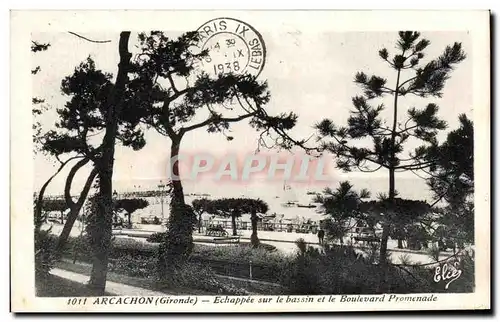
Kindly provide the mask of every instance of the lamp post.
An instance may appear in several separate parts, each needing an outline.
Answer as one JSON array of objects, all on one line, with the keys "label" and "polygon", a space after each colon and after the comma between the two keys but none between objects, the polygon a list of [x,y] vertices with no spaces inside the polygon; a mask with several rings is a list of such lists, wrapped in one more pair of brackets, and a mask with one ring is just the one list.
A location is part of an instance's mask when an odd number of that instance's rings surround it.
[{"label": "lamp post", "polygon": [[160,196],[161,208],[161,212],[162,224],[164,221],[164,194],[163,196],[165,189],[166,185],[162,183],[162,180],[160,180],[160,185],[159,183],[158,187],[160,191]]},{"label": "lamp post", "polygon": [[114,189],[112,196],[112,209],[113,219],[115,226],[118,223],[116,211],[116,205],[118,197],[118,193]]}]

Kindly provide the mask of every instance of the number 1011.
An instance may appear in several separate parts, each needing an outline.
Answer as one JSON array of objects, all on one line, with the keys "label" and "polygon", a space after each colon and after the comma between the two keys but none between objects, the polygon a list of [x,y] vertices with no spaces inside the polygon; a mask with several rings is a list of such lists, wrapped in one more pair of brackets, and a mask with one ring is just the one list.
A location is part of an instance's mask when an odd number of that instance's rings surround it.
[{"label": "number 1011", "polygon": [[87,298],[69,298],[67,302],[67,305],[85,305],[87,301]]},{"label": "number 1011", "polygon": [[229,73],[234,71],[236,72],[240,70],[240,66],[238,61],[233,61],[235,62],[228,62],[224,63],[216,64],[213,65],[214,73],[216,74],[225,73]]}]

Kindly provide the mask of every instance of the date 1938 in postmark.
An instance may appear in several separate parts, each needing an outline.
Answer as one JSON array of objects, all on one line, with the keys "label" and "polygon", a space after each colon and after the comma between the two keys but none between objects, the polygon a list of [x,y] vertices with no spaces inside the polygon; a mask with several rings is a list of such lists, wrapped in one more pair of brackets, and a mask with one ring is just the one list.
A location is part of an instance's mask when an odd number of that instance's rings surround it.
[{"label": "date 1938 in postmark", "polygon": [[257,77],[261,72],[265,64],[266,54],[266,48],[261,34],[249,24],[234,18],[216,18],[205,23],[197,30],[200,35],[200,40],[196,47],[201,51],[208,49],[208,56],[201,61],[197,67],[209,74],[215,75],[228,73],[241,74],[249,74]]}]

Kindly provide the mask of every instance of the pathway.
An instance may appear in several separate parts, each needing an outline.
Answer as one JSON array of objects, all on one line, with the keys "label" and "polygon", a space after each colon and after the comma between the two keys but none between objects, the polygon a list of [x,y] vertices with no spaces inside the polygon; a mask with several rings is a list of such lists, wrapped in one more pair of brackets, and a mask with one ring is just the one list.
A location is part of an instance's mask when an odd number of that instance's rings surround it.
[{"label": "pathway", "polygon": [[[107,281],[106,284],[106,292],[120,296],[126,295],[143,296],[164,296],[168,294],[164,293],[146,289],[132,286],[115,282]],[[89,277],[85,275],[57,268],[53,268],[50,274],[82,284],[87,284]]]}]

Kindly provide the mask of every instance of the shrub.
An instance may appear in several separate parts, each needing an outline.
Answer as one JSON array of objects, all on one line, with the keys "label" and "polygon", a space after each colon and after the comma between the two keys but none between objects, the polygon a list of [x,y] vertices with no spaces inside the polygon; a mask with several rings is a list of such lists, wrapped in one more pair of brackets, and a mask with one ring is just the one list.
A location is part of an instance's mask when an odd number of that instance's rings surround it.
[{"label": "shrub", "polygon": [[317,273],[318,271],[318,260],[319,252],[310,246],[308,249],[307,245],[303,239],[298,239],[296,243],[298,250],[296,257],[292,262],[287,263],[281,282],[288,287],[290,293],[296,295],[311,295],[320,294],[321,289],[320,286],[320,278]]},{"label": "shrub", "polygon": [[[377,294],[379,290],[380,265],[373,261],[373,254],[376,250],[371,250],[365,255],[357,253],[353,247],[336,245],[324,249],[324,255],[315,250],[305,247],[301,240],[296,243],[299,250],[294,258],[283,271],[280,283],[288,288],[289,294]],[[433,267],[417,266],[388,265],[385,291],[391,293],[418,293],[445,292],[444,287],[433,282]],[[468,290],[473,289],[469,276],[473,277],[473,273],[459,280],[464,284],[456,283],[453,289]],[[464,273],[474,263],[470,256],[461,260],[462,269]]]},{"label": "shrub", "polygon": [[215,260],[228,261],[232,261],[236,263],[242,263],[246,264],[251,261],[255,264],[281,264],[287,261],[288,256],[281,254],[283,253],[269,251],[265,246],[256,248],[254,248],[249,244],[240,244],[242,245],[220,246],[195,245],[193,251],[192,256]]},{"label": "shrub", "polygon": [[438,245],[433,244],[432,246],[427,249],[427,255],[433,260],[437,262],[438,260],[439,262],[440,254],[441,250]]},{"label": "shrub", "polygon": [[154,259],[151,258],[151,256],[137,255],[126,254],[116,258],[111,259],[110,262],[109,271],[129,276],[143,278],[155,278],[155,271],[156,265]]},{"label": "shrub", "polygon": [[166,238],[167,234],[164,232],[157,232],[155,233],[154,233],[147,238],[146,241],[152,243],[160,243]]},{"label": "shrub", "polygon": [[55,252],[56,239],[55,236],[51,235],[51,229],[46,230],[35,230],[34,240],[35,258],[35,275],[36,279],[43,279],[48,277],[50,271],[53,267],[56,261]]},{"label": "shrub", "polygon": [[169,288],[183,287],[202,290],[218,294],[231,295],[248,295],[249,293],[244,289],[236,287],[234,284],[226,282],[221,282],[216,276],[212,270],[205,265],[198,264],[187,261],[175,267],[166,277],[162,279],[162,285]]},{"label": "shrub", "polygon": [[158,245],[153,243],[145,242],[147,241],[132,238],[124,237],[115,237],[111,247],[111,256],[120,256],[129,254],[135,256],[144,255],[144,256],[152,254],[158,249]]},{"label": "shrub", "polygon": [[450,287],[450,292],[465,292],[469,293],[474,292],[475,288],[475,255],[473,250],[469,250],[467,251],[463,251],[459,257],[460,264],[460,268],[462,272],[460,278],[453,282]]},{"label": "shrub", "polygon": [[[436,292],[465,293],[474,292],[475,286],[475,269],[474,250],[463,250],[462,252],[448,259],[444,262],[442,261],[438,264],[443,271],[444,263],[461,271],[460,277],[454,280],[450,283],[451,279],[447,280],[442,280],[438,282],[433,281],[437,265],[432,265],[432,267],[428,267],[419,271],[420,275],[428,280],[432,281],[432,285]],[[447,290],[445,287],[447,283],[449,283]]]},{"label": "shrub", "polygon": [[252,266],[253,278],[277,283],[286,264],[291,260],[291,256],[286,256],[279,252],[270,252],[263,248],[253,248],[250,244],[244,245],[220,246],[221,247],[202,245],[195,245],[193,252],[190,259],[199,263],[204,263],[210,266],[220,274],[240,277],[249,278],[250,274],[250,261]]},{"label": "shrub", "polygon": [[412,265],[412,263],[410,255],[405,253],[406,254],[401,254],[398,258],[401,265],[405,265],[407,266]]}]

